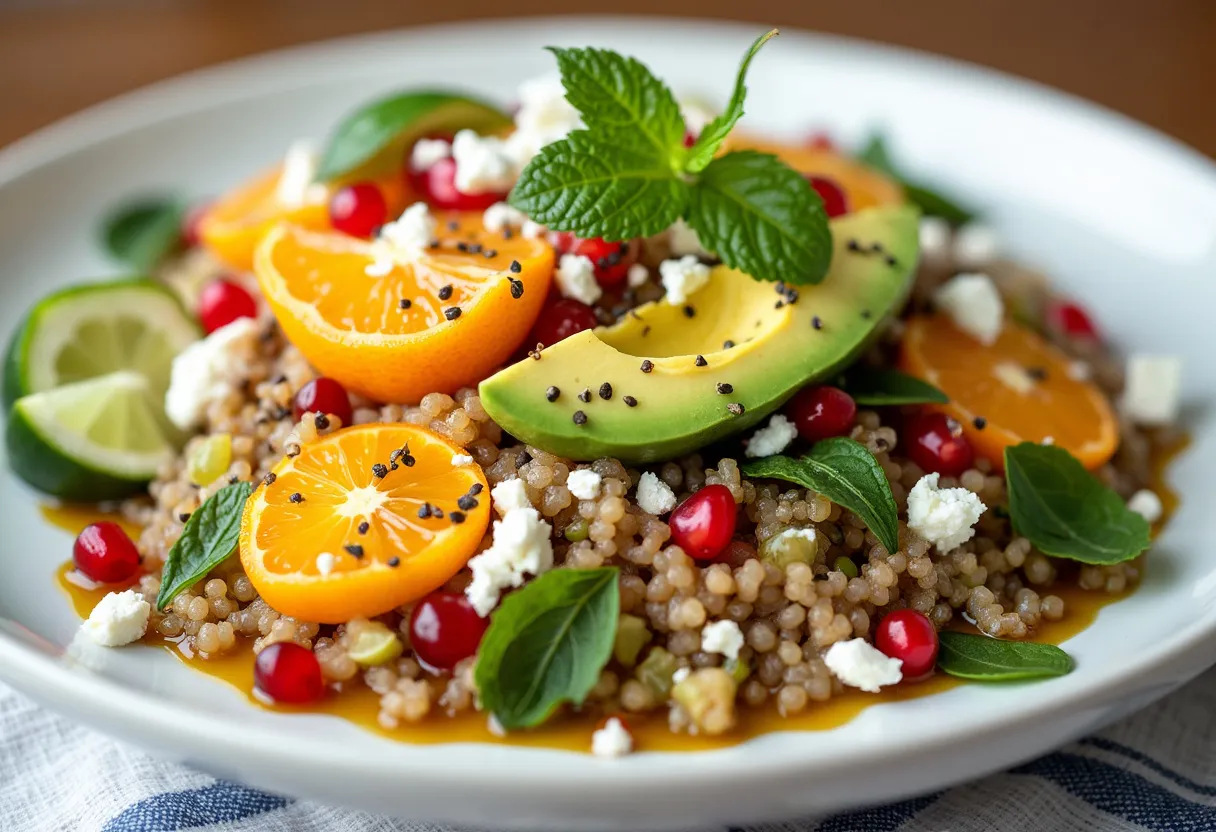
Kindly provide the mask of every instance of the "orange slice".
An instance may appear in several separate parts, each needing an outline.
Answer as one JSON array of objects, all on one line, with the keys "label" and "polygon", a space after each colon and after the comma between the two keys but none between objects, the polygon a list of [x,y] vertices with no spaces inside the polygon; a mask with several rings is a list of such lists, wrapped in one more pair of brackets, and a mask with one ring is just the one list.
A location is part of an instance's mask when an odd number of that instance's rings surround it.
[{"label": "orange slice", "polygon": [[843,189],[848,199],[849,211],[855,212],[874,206],[903,204],[905,200],[902,188],[899,184],[865,165],[830,149],[808,145],[780,143],[745,135],[738,136],[732,135],[726,142],[729,150],[750,149],[775,155],[798,172],[830,178]]},{"label": "orange slice", "polygon": [[264,600],[279,612],[310,622],[339,623],[357,616],[376,616],[419,598],[441,586],[465,565],[484,537],[489,520],[490,495],[484,474],[477,464],[453,465],[453,457],[465,453],[460,447],[425,429],[407,424],[373,424],[344,429],[304,446],[298,456],[285,458],[274,469],[271,483],[259,485],[245,507],[240,537],[240,558],[246,573]]},{"label": "orange slice", "polygon": [[286,224],[271,231],[259,249],[254,266],[263,292],[287,337],[320,372],[373,399],[394,403],[417,402],[428,392],[451,392],[480,381],[507,360],[521,345],[543,305],[553,271],[554,253],[545,241],[486,231],[479,212],[438,215],[438,246],[410,259],[395,261],[387,274],[366,273],[375,260],[372,243],[335,233],[319,233]]},{"label": "orange slice", "polygon": [[[901,363],[906,371],[940,388],[952,400],[939,408],[960,423],[977,454],[990,460],[999,471],[1003,469],[1003,448],[1024,441],[1041,442],[1048,439],[1069,452],[1091,470],[1110,460],[1118,445],[1117,422],[1106,396],[1093,384],[1077,376],[1068,357],[1031,330],[1007,319],[998,340],[990,346],[982,345],[943,316],[921,316],[909,320],[903,337]],[[984,428],[975,426],[979,417]]]},{"label": "orange slice", "polygon": [[[207,209],[199,223],[199,235],[203,245],[222,261],[233,268],[244,271],[251,270],[256,248],[268,231],[281,221],[289,221],[304,228],[329,229],[328,202],[334,191],[346,183],[334,183],[316,191],[301,206],[288,208],[280,204],[276,198],[276,192],[282,169],[281,165],[256,177],[220,198]],[[400,176],[391,176],[375,182],[385,197],[390,215],[395,216],[404,206],[406,199],[404,182]]]}]

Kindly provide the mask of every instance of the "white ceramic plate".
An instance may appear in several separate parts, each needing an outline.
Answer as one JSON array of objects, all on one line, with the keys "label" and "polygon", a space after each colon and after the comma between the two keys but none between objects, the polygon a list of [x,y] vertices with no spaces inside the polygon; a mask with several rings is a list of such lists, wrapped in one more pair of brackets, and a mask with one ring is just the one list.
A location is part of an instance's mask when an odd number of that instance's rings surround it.
[{"label": "white ceramic plate", "polygon": [[[872,124],[885,124],[909,167],[983,207],[1014,253],[1042,265],[1091,306],[1110,333],[1127,348],[1183,355],[1195,443],[1171,474],[1187,498],[1153,553],[1146,583],[1133,597],[1104,609],[1095,625],[1066,644],[1079,666],[1069,677],[1026,685],[965,686],[934,697],[870,708],[852,723],[829,732],[772,734],[732,749],[698,754],[643,753],[615,762],[564,752],[470,745],[415,747],[382,739],[334,718],[269,714],[152,649],[69,651],[77,621],[52,582],[55,567],[69,555],[71,538],[41,522],[34,497],[7,475],[1,476],[0,677],[51,708],[175,760],[278,792],[417,818],[531,829],[679,828],[792,816],[888,800],[974,777],[1037,755],[1166,693],[1216,660],[1216,519],[1208,507],[1214,487],[1202,472],[1216,470],[1216,423],[1203,406],[1216,391],[1216,332],[1209,319],[1216,296],[1216,169],[1200,155],[1121,117],[1051,91],[965,65],[858,43],[789,32],[768,47],[751,72],[748,126],[793,134],[825,125],[844,141],[857,141]],[[351,108],[386,90],[418,84],[459,84],[508,101],[518,80],[552,69],[544,44],[609,46],[642,58],[680,90],[726,95],[740,54],[762,26],[580,19],[484,23],[391,33],[277,53],[177,79],[86,111],[0,153],[0,331],[11,332],[24,308],[53,286],[114,272],[94,241],[98,220],[115,200],[140,190],[181,189],[201,195],[219,192],[279,156],[294,136],[322,136]]]}]

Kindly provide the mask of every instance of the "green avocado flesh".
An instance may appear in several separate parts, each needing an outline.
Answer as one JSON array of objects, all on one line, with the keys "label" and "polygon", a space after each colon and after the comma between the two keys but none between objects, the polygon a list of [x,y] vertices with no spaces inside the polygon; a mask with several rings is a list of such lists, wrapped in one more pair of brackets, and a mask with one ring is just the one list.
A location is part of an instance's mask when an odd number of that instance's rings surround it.
[{"label": "green avocado flesh", "polygon": [[[757,281],[724,266],[714,268],[709,284],[690,297],[691,318],[684,306],[662,300],[639,307],[616,326],[578,333],[541,352],[540,360],[524,359],[481,383],[480,398],[487,412],[507,432],[546,451],[577,460],[615,457],[634,464],[675,458],[755,425],[806,384],[833,374],[855,360],[907,298],[917,266],[919,212],[912,206],[874,208],[831,221],[834,249],[831,269],[821,284],[799,287],[796,304],[781,303],[775,284]],[[551,403],[545,392],[553,386],[561,392]],[[575,411],[585,414],[585,424],[575,423]],[[653,365],[649,373],[640,369],[644,359]],[[590,401],[578,398],[589,389]]]}]

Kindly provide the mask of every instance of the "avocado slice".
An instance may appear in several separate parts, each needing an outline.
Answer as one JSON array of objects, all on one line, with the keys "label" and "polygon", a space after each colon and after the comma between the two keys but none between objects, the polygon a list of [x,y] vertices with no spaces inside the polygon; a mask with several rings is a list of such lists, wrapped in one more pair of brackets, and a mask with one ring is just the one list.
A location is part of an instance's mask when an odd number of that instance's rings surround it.
[{"label": "avocado slice", "polygon": [[[796,303],[785,302],[777,284],[757,281],[724,266],[715,268],[708,285],[691,297],[687,306],[660,301],[639,307],[616,326],[581,332],[541,351],[540,360],[524,359],[481,383],[480,400],[491,417],[511,435],[552,453],[582,461],[609,456],[634,464],[673,458],[755,425],[808,383],[828,376],[853,362],[906,300],[917,266],[919,212],[912,206],[883,206],[832,220],[834,251],[830,273],[821,284],[799,287]],[[550,387],[560,390],[552,402]]]}]

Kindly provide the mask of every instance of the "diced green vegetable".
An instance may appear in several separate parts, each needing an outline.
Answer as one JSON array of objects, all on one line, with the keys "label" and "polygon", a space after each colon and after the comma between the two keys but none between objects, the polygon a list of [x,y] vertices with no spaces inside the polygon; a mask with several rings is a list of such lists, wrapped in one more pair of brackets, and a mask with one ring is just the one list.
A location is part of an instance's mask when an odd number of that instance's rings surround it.
[{"label": "diced green vegetable", "polygon": [[788,529],[766,539],[759,547],[759,553],[762,560],[773,564],[783,570],[791,563],[800,563],[813,564],[817,556],[818,550],[817,535],[814,529]]},{"label": "diced green vegetable", "polygon": [[638,656],[643,648],[652,640],[653,636],[643,619],[634,615],[622,614],[619,620],[613,654],[617,661],[625,667],[632,667],[636,664]]},{"label": "diced green vegetable", "polygon": [[675,657],[663,648],[657,647],[652,649],[636,670],[635,674],[638,680],[653,692],[659,701],[666,700],[672,690],[674,673],[679,666],[678,661]]},{"label": "diced green vegetable", "polygon": [[207,437],[192,450],[187,462],[187,472],[191,482],[204,488],[226,473],[231,462],[231,435],[226,433],[219,433]]},{"label": "diced green vegetable", "polygon": [[584,518],[580,517],[575,520],[566,526],[563,534],[566,540],[573,543],[587,540],[589,536],[589,522]]}]

